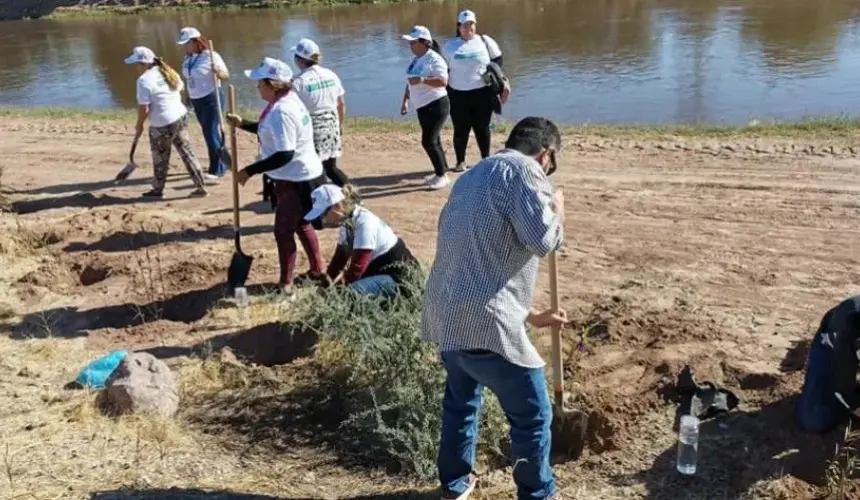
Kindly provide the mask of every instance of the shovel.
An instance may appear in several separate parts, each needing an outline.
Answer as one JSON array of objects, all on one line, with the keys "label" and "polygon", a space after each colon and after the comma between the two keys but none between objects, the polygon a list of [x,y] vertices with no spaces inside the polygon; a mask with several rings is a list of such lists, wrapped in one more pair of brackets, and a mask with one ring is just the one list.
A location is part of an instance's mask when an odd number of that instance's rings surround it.
[{"label": "shovel", "polygon": [[[211,72],[215,89],[216,103],[218,113],[222,143],[221,147],[217,153],[221,162],[225,165],[232,165],[231,155],[226,146],[226,138],[224,132],[224,126],[222,108],[220,98],[219,83],[218,78],[215,72],[214,51],[213,40],[208,40],[210,55]],[[233,112],[232,107],[230,112]]]},{"label": "shovel", "polygon": [[130,150],[128,163],[121,170],[116,176],[115,179],[116,182],[120,182],[126,180],[137,167],[137,165],[134,161],[134,156],[135,152],[140,136],[136,134],[135,136]]},{"label": "shovel", "polygon": [[[552,351],[553,391],[554,395],[553,416],[551,431],[552,435],[552,450],[558,453],[562,453],[568,457],[575,459],[579,457],[585,445],[588,417],[583,411],[566,409],[565,403],[564,376],[562,362],[561,335],[561,326],[554,326],[551,331]],[[559,313],[557,255],[554,250],[549,256],[549,270],[551,301],[551,307],[555,313]]]},{"label": "shovel", "polygon": [[[253,257],[243,253],[241,248],[240,239],[239,194],[238,178],[237,180],[238,171],[237,138],[235,125],[231,125],[231,129],[230,140],[232,152],[230,165],[232,177],[233,199],[234,231],[235,249],[228,271],[228,283],[231,294],[235,295],[235,289],[244,286],[249,274],[253,259]],[[231,84],[229,87],[229,110],[231,114],[235,113],[235,88]]]}]

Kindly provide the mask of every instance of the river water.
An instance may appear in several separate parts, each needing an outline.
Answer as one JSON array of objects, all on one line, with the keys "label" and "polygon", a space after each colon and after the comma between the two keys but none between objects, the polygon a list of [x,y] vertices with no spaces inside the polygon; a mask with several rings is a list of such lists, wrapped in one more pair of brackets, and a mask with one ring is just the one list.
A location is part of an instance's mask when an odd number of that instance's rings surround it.
[{"label": "river water", "polygon": [[468,7],[478,12],[479,30],[495,37],[504,52],[505,68],[513,82],[514,94],[504,113],[507,120],[531,114],[543,115],[565,123],[745,123],[753,119],[798,119],[813,115],[855,115],[860,109],[860,3],[845,0],[477,0],[466,2],[437,2],[335,7],[304,10],[187,11],[152,15],[6,22],[0,24],[0,105],[108,108],[133,108],[136,71],[122,63],[134,45],[148,45],[178,68],[183,50],[174,43],[181,26],[194,25],[212,39],[230,67],[242,106],[261,107],[255,89],[240,71],[257,65],[264,55],[279,57],[292,63],[289,47],[303,36],[312,37],[322,48],[325,64],[339,73],[346,87],[349,113],[354,116],[397,117],[410,53],[407,45],[398,38],[415,24],[425,24],[444,41],[454,33],[457,10]]}]

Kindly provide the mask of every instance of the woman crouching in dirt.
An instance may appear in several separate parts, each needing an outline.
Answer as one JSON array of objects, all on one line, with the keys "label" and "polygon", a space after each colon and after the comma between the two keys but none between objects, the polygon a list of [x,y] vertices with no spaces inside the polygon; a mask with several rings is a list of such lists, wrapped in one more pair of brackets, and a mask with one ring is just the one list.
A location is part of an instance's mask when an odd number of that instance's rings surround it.
[{"label": "woman crouching in dirt", "polygon": [[125,59],[125,63],[136,66],[140,74],[136,84],[138,107],[135,141],[142,135],[145,121],[150,120],[149,135],[154,173],[153,189],[143,194],[144,197],[162,198],[168,172],[172,147],[176,148],[196,188],[190,196],[207,196],[199,163],[191,147],[188,129],[188,110],[182,102],[181,93],[184,86],[179,74],[147,47],[139,46],[134,48],[131,55]]},{"label": "woman crouching in dirt", "polygon": [[308,279],[324,286],[341,283],[360,293],[389,299],[401,292],[411,273],[420,269],[420,265],[406,245],[382,219],[360,205],[360,198],[355,188],[348,184],[342,188],[332,184],[325,184],[312,192],[313,208],[304,218],[308,221],[320,220],[323,227],[340,228],[336,251],[325,273],[309,273]]},{"label": "woman crouching in dirt", "polygon": [[274,231],[280,262],[279,288],[288,298],[292,298],[297,252],[295,238],[297,234],[307,255],[311,273],[321,273],[322,261],[316,234],[312,225],[303,219],[303,215],[312,208],[311,192],[325,182],[322,164],[315,150],[311,117],[302,101],[291,89],[292,71],[284,61],[266,57],[256,69],[244,71],[247,77],[257,82],[257,88],[262,99],[268,103],[256,122],[247,121],[234,114],[228,114],[227,118],[230,123],[258,136],[260,153],[257,161],[237,173],[237,180],[243,186],[252,175],[264,173],[273,181],[273,189],[276,200]]}]

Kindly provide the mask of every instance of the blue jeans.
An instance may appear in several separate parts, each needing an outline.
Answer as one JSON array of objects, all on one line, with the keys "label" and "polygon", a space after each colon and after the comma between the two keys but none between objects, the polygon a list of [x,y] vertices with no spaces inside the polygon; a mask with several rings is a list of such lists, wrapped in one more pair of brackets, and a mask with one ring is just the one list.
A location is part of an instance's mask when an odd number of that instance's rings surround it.
[{"label": "blue jeans", "polygon": [[447,372],[446,388],[443,403],[441,441],[437,465],[442,487],[459,495],[467,488],[475,459],[479,419],[484,385],[493,391],[498,398],[511,426],[512,458],[515,464],[513,475],[518,491],[518,500],[547,499],[556,493],[556,486],[550,464],[550,456],[552,409],[543,370],[525,368],[512,364],[498,354],[488,351],[451,351],[442,353],[442,360]]},{"label": "blue jeans", "polygon": [[199,99],[192,99],[191,101],[194,111],[201,126],[207,147],[209,159],[209,169],[207,173],[221,177],[226,174],[228,167],[221,162],[218,152],[224,145],[224,139],[221,134],[219,115],[215,91],[208,95]]},{"label": "blue jeans", "polygon": [[353,290],[363,294],[375,296],[391,297],[397,294],[397,284],[391,276],[387,275],[376,275],[354,281],[350,286]]},{"label": "blue jeans", "polygon": [[803,430],[816,433],[824,433],[837,426],[842,419],[848,416],[848,410],[836,397],[831,383],[833,350],[822,343],[822,332],[818,332],[812,341],[809,352],[803,389],[797,404],[796,415],[799,425]]}]

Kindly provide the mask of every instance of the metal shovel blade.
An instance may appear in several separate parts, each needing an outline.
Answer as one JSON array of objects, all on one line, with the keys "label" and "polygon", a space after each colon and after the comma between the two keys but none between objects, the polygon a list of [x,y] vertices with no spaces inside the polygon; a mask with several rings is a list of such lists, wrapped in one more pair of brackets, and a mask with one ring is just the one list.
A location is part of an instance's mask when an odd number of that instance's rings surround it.
[{"label": "metal shovel blade", "polygon": [[235,250],[228,269],[228,285],[232,294],[235,293],[235,288],[244,286],[249,275],[251,266],[254,259],[253,257],[243,253],[240,246],[239,237],[239,232],[235,233]]},{"label": "metal shovel blade", "polygon": [[137,167],[136,163],[129,162],[120,170],[116,176],[115,181],[121,181],[126,180]]}]

